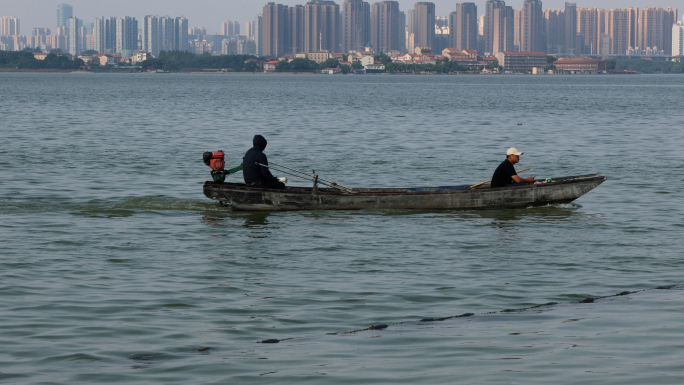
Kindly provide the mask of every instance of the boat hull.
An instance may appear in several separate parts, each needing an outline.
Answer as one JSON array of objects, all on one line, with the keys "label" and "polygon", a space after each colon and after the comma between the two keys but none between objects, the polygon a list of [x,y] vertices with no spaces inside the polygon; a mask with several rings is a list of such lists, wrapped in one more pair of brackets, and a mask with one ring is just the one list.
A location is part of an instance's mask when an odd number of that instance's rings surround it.
[{"label": "boat hull", "polygon": [[354,193],[346,193],[335,189],[319,188],[315,194],[312,188],[298,187],[291,187],[281,190],[248,187],[244,184],[205,182],[203,190],[206,197],[226,204],[237,210],[252,211],[332,210],[396,209],[437,210],[465,210],[518,208],[572,202],[604,182],[607,178],[598,174],[559,178],[547,183],[511,187],[491,188],[487,185],[472,189],[455,187],[407,188],[397,188],[375,189],[370,188],[354,189]]}]

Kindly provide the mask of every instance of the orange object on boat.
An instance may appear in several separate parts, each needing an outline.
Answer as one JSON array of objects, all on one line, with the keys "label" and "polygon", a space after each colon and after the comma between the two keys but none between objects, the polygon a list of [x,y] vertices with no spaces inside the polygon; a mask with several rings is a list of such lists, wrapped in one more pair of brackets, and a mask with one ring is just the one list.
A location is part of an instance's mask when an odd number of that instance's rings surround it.
[{"label": "orange object on boat", "polygon": [[213,171],[223,171],[225,167],[224,155],[224,151],[216,151],[214,152],[205,152],[203,155],[203,159],[205,164],[212,168]]}]

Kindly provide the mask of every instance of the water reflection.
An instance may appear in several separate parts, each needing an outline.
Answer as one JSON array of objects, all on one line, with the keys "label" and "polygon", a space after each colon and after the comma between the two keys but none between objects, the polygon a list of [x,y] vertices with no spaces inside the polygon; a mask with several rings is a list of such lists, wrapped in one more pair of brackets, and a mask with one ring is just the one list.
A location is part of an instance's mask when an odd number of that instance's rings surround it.
[{"label": "water reflection", "polygon": [[247,213],[239,216],[245,222],[241,225],[246,228],[257,229],[269,228],[269,223],[268,218],[271,214],[267,212],[264,213],[260,212],[253,212],[251,213]]},{"label": "water reflection", "polygon": [[565,204],[563,205],[552,205],[522,209],[489,210],[471,211],[467,214],[483,219],[489,219],[495,222],[502,222],[526,220],[533,222],[565,221],[574,218],[578,215],[584,215],[577,210],[582,206],[574,204]]},{"label": "water reflection", "polygon": [[243,228],[249,230],[246,235],[251,238],[268,238],[272,230],[280,228],[268,220],[272,213],[266,212],[242,212],[238,213],[232,212],[212,212],[210,213],[205,213],[202,218],[203,223],[212,227],[221,228],[225,227],[232,228]]},{"label": "water reflection", "polygon": [[396,217],[409,216],[419,216],[438,219],[450,218],[461,221],[484,220],[488,223],[495,224],[503,224],[513,221],[526,221],[530,223],[542,223],[575,221],[592,217],[592,215],[579,210],[582,206],[572,203],[570,204],[552,205],[519,209],[487,210],[447,211],[421,210],[366,210],[358,212],[367,215],[372,215]]}]

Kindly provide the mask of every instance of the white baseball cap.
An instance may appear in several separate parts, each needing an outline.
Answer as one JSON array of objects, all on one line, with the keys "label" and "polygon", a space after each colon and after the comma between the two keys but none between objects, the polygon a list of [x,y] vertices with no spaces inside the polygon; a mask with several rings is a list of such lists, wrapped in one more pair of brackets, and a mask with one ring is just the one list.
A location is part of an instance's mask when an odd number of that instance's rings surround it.
[{"label": "white baseball cap", "polygon": [[517,156],[523,155],[523,152],[520,152],[517,148],[513,147],[512,147],[507,150],[507,156],[512,155],[519,155]]}]

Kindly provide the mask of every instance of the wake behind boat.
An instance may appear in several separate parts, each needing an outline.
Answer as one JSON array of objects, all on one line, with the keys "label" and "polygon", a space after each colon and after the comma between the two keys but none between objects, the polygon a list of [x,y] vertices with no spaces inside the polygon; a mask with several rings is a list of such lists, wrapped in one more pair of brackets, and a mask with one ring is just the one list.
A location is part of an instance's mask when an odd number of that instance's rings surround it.
[{"label": "wake behind boat", "polygon": [[236,210],[259,211],[324,210],[402,209],[433,210],[466,210],[520,208],[572,202],[604,182],[608,178],[595,174],[587,175],[563,177],[528,185],[496,188],[492,188],[487,184],[472,188],[468,186],[423,187],[415,188],[358,188],[350,189],[306,187],[288,187],[284,189],[269,189],[250,187],[244,184],[215,181],[206,181],[203,188],[204,196],[230,206]]}]

